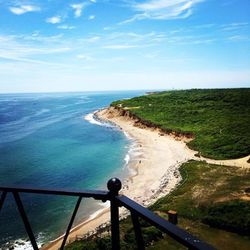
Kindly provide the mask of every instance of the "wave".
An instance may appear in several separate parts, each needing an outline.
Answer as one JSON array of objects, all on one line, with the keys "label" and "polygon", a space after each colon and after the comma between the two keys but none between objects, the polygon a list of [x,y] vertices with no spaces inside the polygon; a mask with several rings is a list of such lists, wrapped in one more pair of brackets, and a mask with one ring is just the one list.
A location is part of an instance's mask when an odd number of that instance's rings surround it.
[{"label": "wave", "polygon": [[9,127],[9,128],[13,127],[12,131],[14,129],[16,129],[16,126],[20,126],[25,127],[23,126],[28,124],[26,123],[32,121],[33,118],[37,118],[36,117],[41,115],[42,114],[46,113],[50,111],[50,109],[44,109],[46,108],[42,109],[36,112],[35,114],[24,116],[19,119],[7,122],[3,122],[2,125],[5,127]]},{"label": "wave", "polygon": [[94,111],[96,112],[90,113],[84,116],[84,119],[92,124],[98,125],[99,126],[110,127],[115,128],[115,126],[108,122],[106,122],[99,120],[95,114],[98,111]]},{"label": "wave", "polygon": [[79,105],[83,104],[92,103],[94,101],[78,101],[73,104],[75,105]]},{"label": "wave", "polygon": [[[2,246],[2,249],[0,246],[0,249],[5,250],[13,249],[14,250],[33,250],[33,248],[31,242],[30,243],[29,239],[18,239],[10,242],[8,242]],[[36,239],[36,241],[39,249],[43,244],[45,239],[43,234],[41,233],[39,233]]]},{"label": "wave", "polygon": [[[30,121],[28,124],[28,117],[23,118],[18,121],[7,124],[3,125],[5,126],[0,126],[1,139],[1,143],[7,143],[16,141],[24,138],[34,133],[40,129],[53,124],[56,123],[62,122],[64,120],[72,118],[75,115],[79,113],[75,112],[77,113],[68,112],[67,112],[59,114],[62,116],[51,116],[47,118],[39,119],[39,121],[34,121],[36,120]],[[22,125],[25,124],[25,126]]]},{"label": "wave", "polygon": [[133,167],[134,163],[141,159],[142,155],[143,155],[142,148],[138,142],[137,140],[132,139],[128,133],[124,132],[125,136],[129,139],[130,143],[130,145],[126,146],[128,149],[127,153],[124,159],[125,163],[123,167],[124,171],[126,169],[128,170],[130,174],[128,174],[133,176],[136,173]]},{"label": "wave", "polygon": [[35,114],[35,116],[38,116],[42,114],[46,113],[50,111],[50,109],[49,109],[43,108],[45,109],[42,109]]},{"label": "wave", "polygon": [[99,125],[99,126],[103,126],[103,124],[95,119],[94,114],[95,113],[91,113],[86,115],[85,114],[84,119],[92,124]]},{"label": "wave", "polygon": [[99,205],[102,207],[95,212],[91,214],[87,220],[87,221],[92,220],[96,218],[101,215],[103,211],[104,211],[108,208],[110,207],[109,203],[100,203]]},{"label": "wave", "polygon": [[124,135],[130,140],[132,141],[133,139],[127,132],[123,130]]},{"label": "wave", "polygon": [[124,158],[126,165],[128,164],[130,160],[130,155],[128,154],[130,153],[126,154],[125,158]]},{"label": "wave", "polygon": [[138,143],[135,141],[134,141],[129,150],[129,154],[130,154],[134,157],[143,155],[142,154],[142,150]]}]

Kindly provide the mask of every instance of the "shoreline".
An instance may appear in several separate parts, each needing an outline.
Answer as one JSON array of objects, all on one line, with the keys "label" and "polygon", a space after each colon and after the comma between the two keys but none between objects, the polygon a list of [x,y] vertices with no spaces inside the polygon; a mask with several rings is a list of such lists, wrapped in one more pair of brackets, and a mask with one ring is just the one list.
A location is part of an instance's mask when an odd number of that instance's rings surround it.
[{"label": "shoreline", "polygon": [[[140,153],[132,158],[127,166],[129,174],[124,181],[122,189],[119,193],[126,195],[140,204],[144,206],[148,206],[156,201],[156,200],[172,191],[181,180],[181,177],[178,171],[179,166],[184,162],[193,158],[194,153],[189,149],[183,141],[178,141],[169,135],[159,135],[158,131],[150,129],[135,127],[132,120],[121,116],[117,113],[112,119],[109,113],[109,109],[102,109],[94,113],[100,121],[114,124],[121,129],[124,134],[134,141],[133,143]],[[94,218],[86,220],[72,229],[68,238],[67,243],[82,237],[91,231],[94,232],[97,227],[103,224],[107,224],[110,220],[109,208],[108,208]],[[59,248],[62,241],[63,235],[53,241],[45,245],[40,249],[44,250],[56,250]],[[125,216],[125,212],[121,210],[122,216]],[[145,182],[148,185],[145,187]]]},{"label": "shoreline", "polygon": [[[140,150],[140,154],[132,158],[128,164],[129,174],[124,181],[122,189],[120,193],[125,195],[144,206],[148,206],[152,204],[158,199],[170,193],[178,184],[182,180],[178,169],[183,163],[189,160],[205,161],[208,163],[250,168],[250,163],[246,163],[249,156],[240,159],[232,160],[215,160],[194,156],[197,152],[192,150],[187,147],[186,143],[188,139],[182,138],[177,140],[173,135],[163,134],[156,128],[147,128],[134,125],[134,120],[127,116],[123,116],[115,109],[111,107],[105,109],[101,109],[93,114],[102,122],[114,124],[128,137],[133,139],[136,145]],[[95,232],[97,227],[108,224],[110,220],[109,207],[103,209],[94,217],[92,216],[72,229],[68,238],[67,243],[82,238],[90,232]],[[60,246],[63,235],[42,247],[41,250],[57,250]],[[124,211],[121,212],[122,216],[125,215]]]},{"label": "shoreline", "polygon": [[[178,171],[179,166],[183,163],[191,159],[195,159],[194,155],[196,152],[189,149],[184,140],[177,140],[173,136],[161,133],[156,129],[134,126],[134,120],[129,117],[123,116],[116,110],[111,107],[106,109],[103,109],[95,113],[98,119],[110,122],[118,127],[130,138],[132,138],[140,149],[141,155],[137,158],[133,164],[129,164],[129,167],[136,173],[129,175],[123,184],[123,187],[120,193],[128,196],[143,206],[148,206],[158,199],[162,196],[167,194],[175,188],[177,184],[181,181],[181,177]],[[148,185],[145,187],[145,182]]]}]

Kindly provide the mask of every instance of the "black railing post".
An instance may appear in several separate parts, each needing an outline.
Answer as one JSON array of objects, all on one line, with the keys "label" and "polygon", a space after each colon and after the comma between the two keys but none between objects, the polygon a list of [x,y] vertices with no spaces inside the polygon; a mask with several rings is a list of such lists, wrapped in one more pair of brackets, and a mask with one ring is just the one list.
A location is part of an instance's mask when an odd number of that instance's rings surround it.
[{"label": "black railing post", "polygon": [[36,240],[34,235],[30,224],[25,211],[21,200],[19,195],[18,192],[13,192],[13,195],[18,208],[20,214],[22,219],[27,233],[31,242],[32,246],[34,250],[38,250],[39,249],[37,245]]},{"label": "black railing post", "polygon": [[135,233],[135,237],[137,245],[137,249],[140,250],[145,250],[144,241],[143,239],[141,227],[138,216],[137,215],[134,211],[131,210],[131,217]]},{"label": "black railing post", "polygon": [[5,191],[3,191],[1,195],[0,202],[0,211],[1,211],[4,201],[7,195],[7,192]]},{"label": "black railing post", "polygon": [[72,216],[69,223],[64,236],[60,249],[61,250],[63,250],[67,240],[69,234],[73,224],[75,218],[81,202],[82,198],[83,197],[79,197],[75,206],[75,208],[73,212]]},{"label": "black railing post", "polygon": [[112,250],[119,250],[120,248],[120,241],[119,222],[119,205],[117,199],[116,201],[116,196],[118,196],[118,193],[121,188],[121,181],[117,178],[113,178],[108,181],[107,186],[109,191],[110,199],[110,206],[111,218],[111,236],[112,246]]}]

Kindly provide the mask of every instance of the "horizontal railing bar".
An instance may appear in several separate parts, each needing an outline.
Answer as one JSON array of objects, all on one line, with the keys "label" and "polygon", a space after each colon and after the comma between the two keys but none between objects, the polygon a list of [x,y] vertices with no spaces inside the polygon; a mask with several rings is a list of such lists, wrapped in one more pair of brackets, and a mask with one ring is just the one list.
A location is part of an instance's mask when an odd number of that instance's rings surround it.
[{"label": "horizontal railing bar", "polygon": [[[32,231],[27,218],[19,195],[20,193],[41,194],[52,195],[71,196],[78,197],[78,201],[66,233],[65,241],[62,246],[62,249],[65,243],[76,213],[80,204],[81,198],[93,198],[97,200],[101,200],[104,202],[110,199],[111,203],[111,214],[112,216],[112,208],[116,207],[115,212],[115,217],[118,221],[114,221],[111,216],[111,226],[113,226],[112,235],[118,242],[114,242],[113,246],[118,246],[114,248],[119,249],[119,235],[115,238],[116,228],[114,227],[119,227],[118,208],[117,206],[123,206],[128,209],[131,213],[135,230],[137,234],[137,243],[143,241],[142,238],[140,224],[138,220],[138,217],[142,218],[168,235],[181,244],[191,249],[206,250],[214,250],[215,248],[190,234],[184,230],[171,223],[150,211],[126,196],[118,195],[118,193],[121,188],[121,184],[120,180],[116,178],[111,178],[107,185],[109,191],[97,190],[87,190],[45,189],[27,187],[11,186],[13,187],[5,186],[0,186],[0,192],[2,192],[0,199],[0,205],[3,205],[7,193],[13,193],[15,199],[20,213],[24,221],[25,226],[34,248],[37,249],[35,243]],[[143,246],[139,245],[139,249],[143,249]],[[114,216],[114,210],[113,212],[113,218]]]},{"label": "horizontal railing bar", "polygon": [[82,191],[76,190],[54,189],[41,189],[26,187],[17,187],[19,186],[13,187],[2,187],[1,185],[0,190],[0,191],[7,192],[15,192],[30,193],[39,194],[54,195],[73,196],[83,197],[88,198],[92,198],[102,200],[107,200],[109,196],[108,195],[109,192],[108,191],[96,190],[80,190]]},{"label": "horizontal railing bar", "polygon": [[192,249],[210,250],[215,249],[210,245],[204,242],[193,236],[184,230],[174,225],[157,215],[150,211],[149,209],[145,208],[127,197],[122,195],[123,196],[116,196],[116,199],[119,201],[120,205],[135,213],[139,216],[158,228],[162,231],[166,233],[174,239],[189,248]]}]

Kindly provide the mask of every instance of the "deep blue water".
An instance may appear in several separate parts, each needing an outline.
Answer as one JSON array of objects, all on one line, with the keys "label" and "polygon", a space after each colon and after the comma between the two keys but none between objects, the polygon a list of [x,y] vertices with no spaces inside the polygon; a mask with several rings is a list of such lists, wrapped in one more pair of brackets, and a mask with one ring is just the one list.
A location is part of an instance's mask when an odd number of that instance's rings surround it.
[{"label": "deep blue water", "polygon": [[[135,92],[65,93],[41,94],[13,94],[0,95],[0,185],[22,185],[40,188],[105,189],[107,180],[114,176],[123,177],[126,173],[124,158],[130,144],[129,140],[118,129],[111,126],[102,126],[94,124],[83,118],[89,114],[98,109],[109,105],[112,101],[143,94],[142,90]],[[53,239],[64,232],[76,200],[75,198],[57,197],[42,195],[22,195],[21,197],[36,235],[42,243]],[[0,245],[13,240],[27,238],[20,218],[11,195],[9,194],[0,215]],[[76,223],[80,221],[101,206],[92,201],[83,200]]]}]

